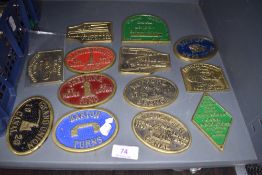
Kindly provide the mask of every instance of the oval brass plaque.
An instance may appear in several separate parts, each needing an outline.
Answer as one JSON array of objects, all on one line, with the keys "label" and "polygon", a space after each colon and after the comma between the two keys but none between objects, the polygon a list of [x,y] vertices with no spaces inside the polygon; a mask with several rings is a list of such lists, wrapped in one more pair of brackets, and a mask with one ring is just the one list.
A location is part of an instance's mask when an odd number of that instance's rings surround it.
[{"label": "oval brass plaque", "polygon": [[116,90],[116,85],[114,80],[110,77],[104,74],[94,73],[90,74],[84,74],[75,76],[69,79],[62,84],[59,89],[58,96],[58,97],[62,103],[68,106],[73,107],[80,108],[91,107],[99,105],[106,102],[111,99],[114,95]]},{"label": "oval brass plaque", "polygon": [[9,147],[12,152],[18,155],[27,155],[37,150],[44,142],[47,138],[50,132],[52,126],[53,120],[53,110],[51,104],[43,97],[36,96],[27,99],[18,106],[14,112],[8,127],[6,136]]},{"label": "oval brass plaque", "polygon": [[178,94],[178,89],[175,84],[174,85],[171,81],[164,78],[158,77],[148,76],[150,77],[144,77],[133,80],[126,86],[124,92],[124,96],[127,102],[134,106],[146,109],[150,109],[163,107],[168,105],[175,101],[176,98]]},{"label": "oval brass plaque", "polygon": [[63,149],[67,151],[74,152],[86,152],[96,150],[105,146],[111,142],[116,136],[118,131],[118,122],[115,116],[111,112],[101,109],[92,109],[84,109],[72,112],[66,115],[59,119],[54,128],[53,133],[53,139],[56,145]]},{"label": "oval brass plaque", "polygon": [[176,118],[166,113],[155,111],[147,111],[145,112],[141,112],[137,114],[133,120],[132,125],[133,130],[138,139],[146,145],[151,148],[157,151],[164,153],[178,153],[184,151],[190,147],[191,141],[191,136],[189,131],[185,125]]}]

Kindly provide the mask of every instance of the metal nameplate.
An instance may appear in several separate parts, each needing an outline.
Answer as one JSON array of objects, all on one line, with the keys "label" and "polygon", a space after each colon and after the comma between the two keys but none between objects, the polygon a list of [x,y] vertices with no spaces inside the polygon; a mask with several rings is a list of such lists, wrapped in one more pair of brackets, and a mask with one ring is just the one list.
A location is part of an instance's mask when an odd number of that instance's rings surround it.
[{"label": "metal nameplate", "polygon": [[175,117],[169,114],[157,111],[148,111],[144,112],[141,112],[136,115],[133,120],[132,125],[133,130],[138,139],[151,148],[157,151],[164,153],[178,153],[184,151],[189,148],[192,139],[189,131],[187,127],[180,121]]},{"label": "metal nameplate", "polygon": [[168,105],[169,105],[176,100],[178,93],[178,89],[175,84],[171,82],[171,81],[164,78],[152,76],[147,76],[149,77],[144,77],[135,79],[128,83],[124,90],[124,97],[127,102],[134,106],[146,109],[151,109],[164,107]]},{"label": "metal nameplate", "polygon": [[225,142],[231,126],[232,122],[232,116],[218,103],[210,96],[206,93],[204,93],[196,110],[193,116],[192,121],[200,130],[201,132],[205,134],[212,143],[221,151],[223,151]]},{"label": "metal nameplate", "polygon": [[116,90],[116,85],[114,80],[108,76],[104,74],[93,73],[91,74],[84,74],[75,76],[69,79],[63,83],[60,87],[58,92],[58,96],[61,102],[66,105],[72,107],[80,108],[91,107],[99,105],[106,102],[111,99],[114,95]]},{"label": "metal nameplate", "polygon": [[137,15],[128,17],[124,22],[123,24],[122,35],[122,42],[125,43],[168,43],[170,42],[168,28],[167,24],[160,18],[156,16],[150,15],[140,14],[142,15]]},{"label": "metal nameplate", "polygon": [[96,150],[103,147],[108,144],[114,139],[117,134],[118,130],[118,123],[116,118],[111,112],[100,109],[82,109],[84,110],[75,111],[64,116],[57,122],[54,130],[53,131],[53,139],[56,145],[63,149],[67,151],[76,152],[86,152]]},{"label": "metal nameplate", "polygon": [[189,35],[191,36],[187,36],[180,39],[174,44],[174,52],[177,57],[185,61],[192,62],[197,62],[209,59],[213,57],[217,52],[217,49],[213,40],[208,37],[199,35]]},{"label": "metal nameplate", "polygon": [[63,81],[63,51],[61,50],[53,50],[51,51],[37,52],[30,60],[28,64],[28,75],[30,79],[33,84],[40,83],[49,83]]},{"label": "metal nameplate", "polygon": [[107,42],[112,42],[112,26],[111,22],[87,22],[79,25],[71,26],[68,27],[66,37],[70,39],[75,39],[80,41],[81,42],[104,42],[109,43]]},{"label": "metal nameplate", "polygon": [[229,86],[227,81],[221,68],[220,67],[209,64],[190,64],[192,65],[188,65],[181,69],[182,74],[185,86],[187,91],[192,92],[207,92],[220,91],[224,91],[229,89]]},{"label": "metal nameplate", "polygon": [[170,59],[168,54],[162,53],[152,49],[146,48],[138,48],[122,47],[120,51],[120,55],[119,66],[120,71],[124,73],[136,73],[149,74],[153,73],[157,71],[161,71],[166,70],[171,67]]},{"label": "metal nameplate", "polygon": [[12,116],[9,124],[7,130],[6,136],[9,147],[12,152],[18,155],[27,155],[32,153],[38,149],[44,142],[47,138],[50,132],[52,126],[53,120],[53,109],[49,101],[42,97],[36,96],[27,99],[18,106],[15,110]]},{"label": "metal nameplate", "polygon": [[114,52],[110,49],[106,47],[98,46],[87,47],[79,48],[68,53],[64,59],[66,67],[70,70],[74,72],[80,73],[84,73],[97,72],[104,70],[112,66],[115,60],[115,56]]}]

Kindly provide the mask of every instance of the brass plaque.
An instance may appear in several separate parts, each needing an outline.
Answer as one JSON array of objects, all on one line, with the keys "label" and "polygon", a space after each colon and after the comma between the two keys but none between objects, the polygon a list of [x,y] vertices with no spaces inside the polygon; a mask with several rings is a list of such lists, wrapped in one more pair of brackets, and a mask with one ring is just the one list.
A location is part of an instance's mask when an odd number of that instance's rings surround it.
[{"label": "brass plaque", "polygon": [[187,62],[198,62],[206,60],[212,58],[217,52],[217,48],[214,41],[210,38],[205,36],[199,35],[191,35],[183,37],[177,41],[174,45],[174,54],[179,58]]},{"label": "brass plaque", "polygon": [[163,112],[155,111],[148,111],[144,112],[141,112],[136,115],[133,120],[132,125],[133,130],[138,139],[146,145],[151,148],[157,151],[164,153],[178,153],[184,151],[190,147],[191,141],[191,136],[189,131],[187,127],[180,121],[175,117]]},{"label": "brass plaque", "polygon": [[66,36],[67,38],[79,40],[81,42],[112,42],[112,26],[111,22],[86,22],[88,23],[83,23],[79,25],[74,26],[70,26],[67,28],[67,32]]},{"label": "brass plaque", "polygon": [[61,50],[53,50],[51,51],[37,52],[31,59],[29,62],[28,67],[28,75],[30,79],[33,84],[38,83],[49,83],[53,82],[62,81],[63,79],[63,51]]},{"label": "brass plaque", "polygon": [[165,44],[170,42],[168,27],[164,20],[156,16],[144,14],[138,14],[140,15],[136,15],[128,17],[123,23],[122,28],[123,26],[122,33],[122,42],[125,43],[161,43]]},{"label": "brass plaque", "polygon": [[65,115],[58,120],[54,128],[53,133],[53,140],[57,146],[67,151],[74,152],[87,152],[96,150],[101,148],[107,145],[113,141],[116,136],[118,132],[118,122],[116,117],[110,112],[106,110],[100,109],[96,109],[86,108],[88,109],[77,110]]},{"label": "brass plaque", "polygon": [[205,92],[220,91],[224,91],[229,89],[229,86],[221,68],[220,67],[209,64],[190,64],[192,65],[188,65],[181,69],[182,74],[184,81],[185,86],[187,91],[192,92]]},{"label": "brass plaque", "polygon": [[110,77],[108,75],[97,73],[92,73],[88,74],[83,74],[74,76],[65,81],[60,87],[58,91],[58,97],[61,102],[66,105],[70,107],[81,108],[86,108],[96,106],[104,103],[110,100],[114,95],[116,91],[116,84],[114,80]]},{"label": "brass plaque", "polygon": [[225,142],[229,132],[229,130],[232,124],[232,116],[217,102],[210,96],[206,93],[205,92],[193,116],[192,121],[201,131],[201,132],[205,134],[212,143],[221,151],[223,151]]},{"label": "brass plaque", "polygon": [[169,55],[164,53],[159,52],[155,50],[147,48],[138,48],[122,47],[120,51],[120,57],[119,68],[121,72],[128,73],[139,73],[148,74],[153,73],[157,71],[165,70],[171,67]]},{"label": "brass plaque", "polygon": [[135,79],[128,83],[124,91],[124,97],[128,103],[129,103],[134,106],[146,109],[151,109],[164,107],[168,105],[169,105],[176,100],[178,93],[178,89],[175,84],[171,82],[171,81],[164,78],[151,76],[147,76],[149,77],[144,77]]},{"label": "brass plaque", "polygon": [[51,130],[52,125],[53,121],[53,109],[49,101],[43,97],[37,96],[29,98],[20,104],[15,110],[8,126],[6,136],[8,145],[10,149],[14,154],[19,155],[26,155],[30,154],[38,149],[44,142],[47,138]]}]

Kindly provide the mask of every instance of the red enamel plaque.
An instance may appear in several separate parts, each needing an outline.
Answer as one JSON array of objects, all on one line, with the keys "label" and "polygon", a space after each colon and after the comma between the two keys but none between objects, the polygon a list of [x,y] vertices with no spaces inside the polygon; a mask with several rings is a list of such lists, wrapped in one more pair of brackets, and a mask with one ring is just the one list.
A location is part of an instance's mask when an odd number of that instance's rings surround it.
[{"label": "red enamel plaque", "polygon": [[94,73],[92,74],[84,74],[72,77],[61,85],[58,94],[60,101],[66,105],[73,107],[81,108],[86,107],[91,107],[96,106],[105,102],[109,100],[115,94],[116,86],[116,85],[113,79],[108,76],[103,74]]},{"label": "red enamel plaque", "polygon": [[110,49],[106,47],[102,47],[98,46],[99,47],[86,47],[77,49],[72,51],[66,55],[65,60],[65,64],[70,71],[81,73],[98,72],[104,70],[108,68],[113,64],[115,60],[115,56],[113,51]]}]

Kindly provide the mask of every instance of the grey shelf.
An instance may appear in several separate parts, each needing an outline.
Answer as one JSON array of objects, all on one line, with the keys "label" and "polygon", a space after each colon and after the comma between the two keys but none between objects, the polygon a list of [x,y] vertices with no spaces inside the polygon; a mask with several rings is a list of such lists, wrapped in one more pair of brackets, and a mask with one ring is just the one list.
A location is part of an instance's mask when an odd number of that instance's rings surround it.
[{"label": "grey shelf", "polygon": [[[118,1],[95,2],[43,1],[41,4],[41,10],[42,16],[40,24],[41,31],[50,32],[54,34],[43,34],[31,33],[30,44],[30,52],[28,58],[36,51],[63,48],[66,53],[73,49],[88,45],[75,41],[66,40],[64,35],[67,26],[87,21],[111,21],[113,24],[113,33],[114,41],[110,44],[100,44],[112,48],[115,52],[117,58],[115,64],[110,68],[102,72],[110,75],[117,82],[117,90],[115,96],[108,102],[98,107],[110,110],[115,114],[119,121],[119,132],[116,138],[108,145],[96,151],[85,153],[72,153],[64,151],[55,145],[51,136],[50,136],[39,150],[32,154],[27,156],[16,156],[8,150],[5,137],[0,137],[0,167],[19,168],[64,169],[100,169],[104,170],[139,169],[169,169],[201,167],[228,166],[248,163],[257,159],[246,125],[233,89],[227,92],[209,93],[233,115],[233,121],[223,153],[217,150],[205,136],[195,127],[191,121],[192,116],[199,102],[202,95],[201,93],[186,93],[185,89],[180,71],[180,68],[188,64],[175,57],[173,53],[173,45],[176,40],[185,35],[198,34],[206,35],[212,37],[200,7],[196,1],[188,1],[181,3],[183,1],[165,1],[160,3],[155,1],[138,2]],[[166,108],[159,109],[175,116],[187,125],[192,135],[192,145],[187,151],[177,154],[163,154],[150,149],[139,141],[135,136],[131,127],[131,122],[134,116],[142,110],[131,106],[123,99],[122,94],[124,88],[129,81],[141,75],[123,75],[118,72],[118,53],[121,46],[121,25],[125,18],[135,14],[151,14],[159,16],[167,22],[171,37],[171,43],[166,45],[155,45],[133,44],[124,46],[149,47],[170,54],[172,68],[170,71],[154,73],[154,75],[165,77],[176,83],[179,89],[179,94],[177,100]],[[36,95],[42,95],[49,99],[54,107],[55,121],[70,111],[76,110],[75,109],[67,107],[60,103],[57,97],[58,84],[39,86],[31,86],[26,75],[26,64],[19,83],[15,106],[28,97]],[[139,146],[139,160],[131,160],[112,158],[111,153],[113,144],[133,146]],[[219,53],[215,57],[205,62],[224,67]],[[64,80],[75,74],[65,68],[64,73]],[[229,79],[225,69],[224,69],[227,79]]]}]

